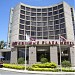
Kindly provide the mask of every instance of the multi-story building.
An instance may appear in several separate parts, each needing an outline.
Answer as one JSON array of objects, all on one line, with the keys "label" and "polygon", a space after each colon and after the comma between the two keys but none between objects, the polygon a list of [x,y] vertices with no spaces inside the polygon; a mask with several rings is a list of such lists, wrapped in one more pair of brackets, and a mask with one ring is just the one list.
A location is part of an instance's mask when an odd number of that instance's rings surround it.
[{"label": "multi-story building", "polygon": [[[71,6],[64,2],[62,2],[55,5],[51,6],[40,7],[32,6],[21,3],[20,3],[15,7],[11,9],[10,16],[8,32],[8,47],[9,47],[13,49],[11,49],[11,61],[9,62],[13,63],[17,63],[17,59],[21,57],[25,58],[25,46],[26,34],[30,36],[35,39],[37,44],[35,44],[35,48],[33,45],[29,44],[27,44],[27,55],[26,53],[27,59],[27,63],[29,64],[33,64],[40,61],[40,58],[42,54],[49,60],[47,61],[58,63],[56,64],[60,64],[60,51],[58,43],[59,41],[59,34],[65,38],[69,41],[73,41],[71,42],[69,42],[65,44],[66,43],[59,45],[61,46],[61,50],[62,54],[61,53],[62,61],[65,60],[69,60],[74,67],[75,63],[75,58],[74,60],[75,55],[75,51],[73,47],[71,46],[70,48],[70,45],[72,45],[75,38],[75,32],[74,15],[74,10]],[[12,43],[15,46],[12,48]]]}]

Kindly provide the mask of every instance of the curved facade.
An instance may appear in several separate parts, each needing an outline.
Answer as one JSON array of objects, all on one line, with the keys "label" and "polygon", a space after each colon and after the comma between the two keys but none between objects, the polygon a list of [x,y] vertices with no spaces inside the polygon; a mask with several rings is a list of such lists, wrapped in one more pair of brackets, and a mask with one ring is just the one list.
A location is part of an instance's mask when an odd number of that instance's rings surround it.
[{"label": "curved facade", "polygon": [[25,34],[27,34],[36,39],[58,39],[58,34],[60,34],[65,37],[65,38],[70,40],[74,40],[74,34],[73,25],[71,13],[72,13],[71,8],[67,3],[63,2],[60,3],[52,6],[42,7],[38,7],[26,5],[22,3],[19,3],[13,10],[12,8],[13,15],[11,21],[12,19],[12,23],[8,26],[11,27],[11,37],[7,37],[12,40],[11,41],[11,42],[21,40],[25,40]]},{"label": "curved facade", "polygon": [[[20,16],[20,28],[19,34],[23,34],[24,36],[24,32],[33,37],[37,39],[57,39],[58,37],[58,35],[61,31],[61,34],[65,37],[66,37],[66,33],[65,22],[64,13],[63,4],[62,3],[57,5],[50,7],[52,6],[48,7],[33,7],[29,6],[21,5]],[[23,37],[22,39],[20,35],[19,38],[20,40],[24,39]],[[24,28],[23,25],[24,24],[25,25],[25,29]],[[24,29],[25,30],[23,30],[20,29],[23,29]]]},{"label": "curved facade", "polygon": [[[74,59],[75,55],[75,51],[73,47],[71,47],[75,44],[73,42],[71,46],[71,42],[68,41],[74,41],[74,19],[73,8],[66,3],[65,2],[61,2],[61,3],[51,6],[41,7],[31,6],[21,3],[20,3],[12,9],[11,8],[10,17],[8,33],[8,46],[10,46],[11,50],[11,58],[10,62],[13,63],[17,63],[17,59],[21,57],[25,58],[25,50],[27,50],[26,55],[28,65],[29,64],[33,64],[37,62],[40,62],[40,58],[42,54],[48,59],[48,61],[57,63],[59,66],[60,62],[60,53],[59,44],[60,42],[61,51],[62,55],[61,53],[62,62],[63,60],[67,60],[70,61],[72,65],[75,65],[75,61]],[[26,34],[32,37],[33,38],[34,38],[37,40],[33,43],[35,44],[27,44],[27,48],[25,47],[26,43],[25,41],[26,39]],[[61,42],[57,39],[59,39],[59,34],[66,38],[67,40],[67,42]],[[54,41],[58,40],[57,41],[57,42]],[[13,49],[12,47],[13,45]]]}]

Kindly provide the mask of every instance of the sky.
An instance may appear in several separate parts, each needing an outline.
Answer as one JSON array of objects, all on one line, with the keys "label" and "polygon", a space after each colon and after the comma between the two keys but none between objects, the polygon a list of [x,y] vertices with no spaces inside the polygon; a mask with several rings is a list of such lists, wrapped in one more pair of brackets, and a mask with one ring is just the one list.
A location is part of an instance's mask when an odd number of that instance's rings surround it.
[{"label": "sky", "polygon": [[10,8],[14,7],[20,2],[24,3],[28,5],[35,6],[49,6],[62,2],[60,1],[64,1],[68,3],[69,5],[74,7],[75,8],[74,4],[75,0],[0,0],[0,41],[3,40],[6,42],[7,42],[8,26],[9,21],[10,9]]}]

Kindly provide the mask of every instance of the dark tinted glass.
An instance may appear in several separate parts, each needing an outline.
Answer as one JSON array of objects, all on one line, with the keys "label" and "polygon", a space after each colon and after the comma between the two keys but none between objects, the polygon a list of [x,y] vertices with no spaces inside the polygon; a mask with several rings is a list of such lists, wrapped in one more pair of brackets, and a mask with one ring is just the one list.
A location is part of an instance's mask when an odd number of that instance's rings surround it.
[{"label": "dark tinted glass", "polygon": [[59,4],[61,5],[58,5],[58,9],[63,7],[63,4]]},{"label": "dark tinted glass", "polygon": [[25,9],[25,6],[21,5],[21,9]]}]

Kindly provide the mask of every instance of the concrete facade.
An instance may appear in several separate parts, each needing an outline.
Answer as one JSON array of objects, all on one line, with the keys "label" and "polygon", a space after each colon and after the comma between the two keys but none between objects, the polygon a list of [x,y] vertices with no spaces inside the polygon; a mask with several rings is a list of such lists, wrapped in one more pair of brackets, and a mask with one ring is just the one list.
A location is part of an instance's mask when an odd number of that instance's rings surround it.
[{"label": "concrete facade", "polygon": [[[26,43],[25,44],[26,38],[26,34],[34,39],[36,39],[35,44],[31,44],[26,47],[28,47],[27,51],[28,57],[27,55],[28,61],[27,59],[28,64],[31,64],[29,65],[36,63],[38,63],[40,58],[42,54],[47,58],[48,58],[48,61],[53,62],[54,62],[59,65],[60,60],[59,59],[60,50],[58,46],[59,46],[59,38],[59,34],[64,37],[67,41],[67,44],[64,43],[66,42],[62,42],[65,44],[61,44],[60,47],[61,45],[61,52],[64,54],[61,54],[62,60],[64,60],[65,59],[70,61],[73,67],[74,65],[75,67],[75,49],[72,47],[74,43],[73,43],[75,40],[74,29],[75,25],[73,23],[73,17],[74,19],[72,12],[72,7],[65,2],[61,2],[61,3],[56,4],[52,6],[39,7],[27,5],[22,3],[20,3],[13,8],[11,9],[10,16],[8,32],[8,48],[12,49],[10,50],[11,54],[10,59],[10,63],[17,63],[18,58],[22,56],[24,58],[25,58],[25,54],[24,56],[25,51],[24,51]],[[0,54],[1,56],[4,51],[3,50],[1,51],[0,49]],[[70,42],[71,40],[72,44],[71,46]],[[69,45],[68,43],[69,40]],[[6,52],[8,51],[7,49]],[[55,42],[56,41],[58,42]],[[22,48],[24,49],[21,49]]]},{"label": "concrete facade", "polygon": [[57,47],[50,47],[50,56],[51,62],[56,62],[54,63],[58,64],[58,56],[57,51]]}]

